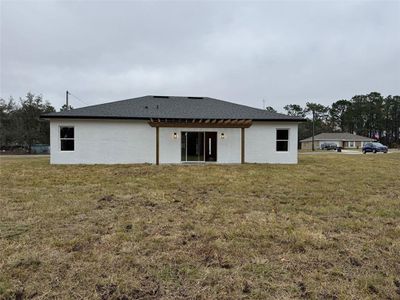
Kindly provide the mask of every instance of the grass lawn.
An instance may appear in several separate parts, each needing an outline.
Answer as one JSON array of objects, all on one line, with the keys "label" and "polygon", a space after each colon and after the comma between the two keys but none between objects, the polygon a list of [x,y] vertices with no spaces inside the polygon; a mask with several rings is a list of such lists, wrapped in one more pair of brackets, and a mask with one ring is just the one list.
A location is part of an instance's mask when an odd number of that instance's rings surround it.
[{"label": "grass lawn", "polygon": [[1,178],[0,211],[0,298],[125,299],[184,299],[296,298],[339,299],[400,298],[400,153],[372,155],[300,155],[299,165],[202,165],[192,166],[115,165],[73,166],[50,165],[47,157],[24,158],[0,157]]}]

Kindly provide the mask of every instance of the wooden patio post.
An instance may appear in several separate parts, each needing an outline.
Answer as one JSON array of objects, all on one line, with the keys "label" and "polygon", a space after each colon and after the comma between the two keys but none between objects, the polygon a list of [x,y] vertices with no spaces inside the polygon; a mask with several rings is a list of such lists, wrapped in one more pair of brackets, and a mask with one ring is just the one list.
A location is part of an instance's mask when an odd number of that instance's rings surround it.
[{"label": "wooden patio post", "polygon": [[156,165],[159,165],[159,128],[157,125],[156,130]]},{"label": "wooden patio post", "polygon": [[245,162],[245,128],[242,127],[241,130],[241,163],[244,164]]}]

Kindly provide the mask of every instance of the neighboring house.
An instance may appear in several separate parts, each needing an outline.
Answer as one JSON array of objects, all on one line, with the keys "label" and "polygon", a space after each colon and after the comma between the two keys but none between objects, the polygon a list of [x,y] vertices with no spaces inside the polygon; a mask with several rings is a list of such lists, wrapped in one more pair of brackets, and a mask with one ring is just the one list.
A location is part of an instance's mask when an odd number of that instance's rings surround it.
[{"label": "neighboring house", "polygon": [[[357,149],[362,147],[366,142],[370,142],[375,141],[375,139],[344,132],[346,133],[322,133],[314,136],[314,145],[315,149],[319,149],[323,143],[335,143],[338,147],[347,148],[355,148]],[[308,150],[312,149],[312,137],[309,137],[300,141],[301,145],[301,149],[305,149]]]},{"label": "neighboring house", "polygon": [[51,164],[71,164],[166,163],[208,162],[227,163],[297,163],[298,122],[305,121],[301,118],[280,114],[206,97],[146,96],[81,108],[65,111],[46,114],[41,117],[50,121]]}]

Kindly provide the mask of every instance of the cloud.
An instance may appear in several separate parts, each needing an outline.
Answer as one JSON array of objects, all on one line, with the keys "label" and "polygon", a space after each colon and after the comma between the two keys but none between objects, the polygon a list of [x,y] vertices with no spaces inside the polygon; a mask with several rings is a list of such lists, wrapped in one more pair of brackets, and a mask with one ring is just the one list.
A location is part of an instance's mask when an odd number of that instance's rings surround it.
[{"label": "cloud", "polygon": [[[69,1],[1,1],[1,97],[22,96],[28,91],[42,94],[58,108],[62,105],[66,88],[90,104],[151,94],[190,95],[211,96],[257,107],[261,106],[263,98],[270,105],[280,109],[287,103],[303,104],[310,100],[328,104],[336,100],[376,90],[385,94],[398,94],[400,62],[400,2],[392,1],[311,2],[307,1],[259,2],[191,2]],[[78,101],[74,106],[82,106]]]}]

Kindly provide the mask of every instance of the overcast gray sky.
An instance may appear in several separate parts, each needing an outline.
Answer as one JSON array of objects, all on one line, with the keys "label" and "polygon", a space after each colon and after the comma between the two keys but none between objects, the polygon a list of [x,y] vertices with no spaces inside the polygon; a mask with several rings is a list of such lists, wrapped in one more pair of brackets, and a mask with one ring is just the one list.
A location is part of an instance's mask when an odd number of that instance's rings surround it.
[{"label": "overcast gray sky", "polygon": [[[58,109],[64,102],[66,88],[89,105],[150,94],[208,96],[261,108],[263,99],[270,105],[280,110],[285,104],[294,103],[303,105],[307,101],[316,101],[327,105],[336,100],[376,91],[386,94],[400,94],[400,1],[267,1],[251,2],[205,1],[201,2],[189,1],[159,2],[109,1],[1,1],[1,98],[20,97],[28,91],[42,95]],[[71,97],[74,108],[86,105]]]}]

